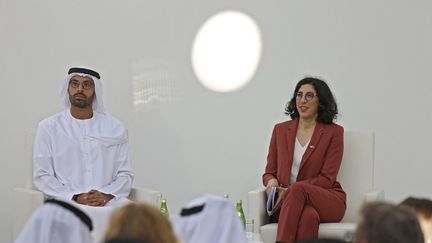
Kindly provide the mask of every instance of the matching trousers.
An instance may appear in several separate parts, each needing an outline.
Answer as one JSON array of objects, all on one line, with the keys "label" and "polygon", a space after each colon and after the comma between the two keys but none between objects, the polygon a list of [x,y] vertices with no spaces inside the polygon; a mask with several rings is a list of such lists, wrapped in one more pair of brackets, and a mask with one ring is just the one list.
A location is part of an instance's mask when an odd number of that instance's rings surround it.
[{"label": "matching trousers", "polygon": [[317,238],[318,234],[319,224],[322,222],[339,222],[343,217],[346,209],[345,198],[345,194],[339,191],[330,189],[326,189],[300,181],[291,185],[286,194],[278,216],[277,242],[292,243],[296,241],[300,241]]}]

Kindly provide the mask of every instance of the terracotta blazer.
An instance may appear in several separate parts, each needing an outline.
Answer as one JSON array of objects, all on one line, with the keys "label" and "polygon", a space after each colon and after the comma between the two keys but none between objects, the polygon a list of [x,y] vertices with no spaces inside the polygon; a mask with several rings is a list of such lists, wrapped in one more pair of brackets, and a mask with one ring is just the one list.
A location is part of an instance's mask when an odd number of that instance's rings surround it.
[{"label": "terracotta blazer", "polygon": [[[298,173],[297,180],[305,182],[327,189],[331,189],[341,193],[341,197],[345,198],[345,193],[342,189],[341,185],[336,180],[343,154],[343,139],[344,131],[342,126],[335,124],[329,124],[317,123],[308,146],[303,156]],[[263,177],[264,186],[271,178],[276,178],[282,187],[288,187],[289,180],[293,159],[294,146],[295,142],[298,123],[298,119],[284,122],[275,125],[272,135],[267,159],[267,163]]]}]

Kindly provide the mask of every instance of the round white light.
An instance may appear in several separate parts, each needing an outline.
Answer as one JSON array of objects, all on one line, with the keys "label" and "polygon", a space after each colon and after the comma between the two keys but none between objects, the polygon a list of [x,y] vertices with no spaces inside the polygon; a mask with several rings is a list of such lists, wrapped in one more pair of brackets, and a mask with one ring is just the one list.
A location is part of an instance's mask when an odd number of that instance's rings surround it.
[{"label": "round white light", "polygon": [[235,11],[225,11],[217,14],[208,19],[200,28],[195,38],[192,49],[192,64],[194,72],[203,85],[211,90],[219,92],[227,92],[237,90],[246,85],[251,79],[255,73],[260,60],[262,47],[261,35],[258,27],[254,20],[247,15],[243,13]]}]

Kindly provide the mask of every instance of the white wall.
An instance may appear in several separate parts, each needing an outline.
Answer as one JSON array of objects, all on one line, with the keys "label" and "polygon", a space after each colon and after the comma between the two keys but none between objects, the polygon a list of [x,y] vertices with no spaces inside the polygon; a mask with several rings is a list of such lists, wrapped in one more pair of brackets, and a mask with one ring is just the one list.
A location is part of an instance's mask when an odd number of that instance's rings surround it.
[{"label": "white wall", "polygon": [[[25,184],[23,165],[28,159],[24,152],[25,144],[25,132],[34,128],[39,120],[62,109],[57,95],[58,83],[65,75],[68,68],[75,65],[95,66],[104,79],[104,102],[110,112],[122,120],[129,129],[131,141],[131,155],[136,176],[135,185],[161,190],[167,198],[171,211],[175,212],[195,196],[207,192],[223,195],[228,192],[232,199],[246,199],[246,192],[259,186],[266,159],[268,144],[273,124],[287,119],[282,111],[296,82],[306,74],[319,75],[327,80],[337,97],[342,115],[339,122],[349,130],[370,130],[376,132],[376,186],[385,190],[387,199],[397,202],[409,195],[432,197],[430,189],[430,172],[432,168],[429,152],[432,114],[431,101],[432,1],[365,0],[361,1],[330,0],[276,1],[246,0],[204,1],[190,0],[178,1],[102,0],[88,1],[44,0],[40,1],[0,0],[0,100],[2,110],[0,148],[2,166],[0,190],[3,199],[0,203],[0,242],[11,242],[11,225],[12,189]],[[190,65],[190,51],[194,35],[204,20],[219,11],[227,9],[241,10],[255,18],[262,31],[264,44],[261,64],[251,83],[242,90],[228,94],[212,93],[198,83]],[[151,88],[156,92],[145,106],[134,106],[132,92],[140,85]]]}]

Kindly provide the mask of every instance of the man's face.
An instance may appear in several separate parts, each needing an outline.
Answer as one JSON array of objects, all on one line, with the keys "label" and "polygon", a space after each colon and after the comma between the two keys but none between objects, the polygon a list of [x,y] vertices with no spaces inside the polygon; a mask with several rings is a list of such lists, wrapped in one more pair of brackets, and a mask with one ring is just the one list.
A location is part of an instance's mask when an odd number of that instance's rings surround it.
[{"label": "man's face", "polygon": [[68,90],[69,96],[69,98],[71,105],[79,108],[85,108],[92,105],[95,94],[95,92],[94,83],[92,79],[93,78],[76,75],[70,78]]}]

